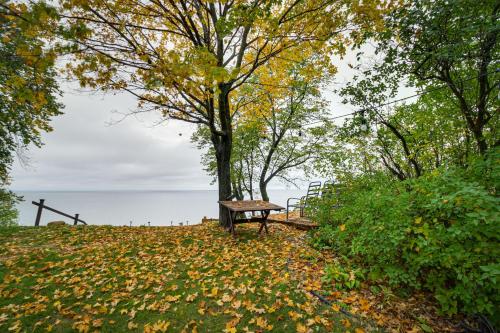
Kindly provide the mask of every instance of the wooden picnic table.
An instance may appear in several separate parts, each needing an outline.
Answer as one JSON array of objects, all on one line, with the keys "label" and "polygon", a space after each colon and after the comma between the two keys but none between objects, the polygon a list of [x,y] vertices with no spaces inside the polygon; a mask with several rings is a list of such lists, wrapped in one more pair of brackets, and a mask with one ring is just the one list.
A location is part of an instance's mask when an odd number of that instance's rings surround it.
[{"label": "wooden picnic table", "polygon": [[[228,228],[232,235],[235,236],[235,225],[243,223],[257,222],[261,224],[259,230],[259,235],[264,227],[267,234],[268,233],[267,220],[269,215],[272,210],[277,211],[284,210],[285,208],[275,204],[266,201],[260,200],[241,200],[239,201],[219,201],[219,204],[227,209],[229,213],[230,224]],[[244,213],[247,212],[260,212],[262,216],[254,216],[250,218],[242,218],[236,219],[237,213]]]}]

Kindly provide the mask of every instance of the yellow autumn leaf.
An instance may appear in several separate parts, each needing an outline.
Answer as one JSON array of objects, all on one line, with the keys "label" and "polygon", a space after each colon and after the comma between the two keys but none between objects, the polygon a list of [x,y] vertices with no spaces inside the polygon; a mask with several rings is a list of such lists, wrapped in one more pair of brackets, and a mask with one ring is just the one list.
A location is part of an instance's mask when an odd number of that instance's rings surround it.
[{"label": "yellow autumn leaf", "polygon": [[297,321],[299,319],[303,317],[303,315],[298,313],[294,311],[289,311],[288,314],[293,321]]},{"label": "yellow autumn leaf", "polygon": [[308,328],[304,325],[300,323],[297,323],[296,330],[297,333],[306,333],[308,332]]},{"label": "yellow autumn leaf", "polygon": [[193,302],[196,298],[198,295],[198,293],[193,293],[195,294],[191,294],[186,297],[186,302]]},{"label": "yellow autumn leaf", "polygon": [[351,326],[351,322],[347,319],[343,318],[345,319],[341,319],[341,322],[345,328],[350,328]]},{"label": "yellow autumn leaf", "polygon": [[177,302],[181,297],[181,295],[171,296],[173,295],[169,295],[165,297],[165,300],[169,302]]},{"label": "yellow autumn leaf", "polygon": [[101,319],[97,319],[92,321],[92,326],[98,328],[102,326],[103,322],[103,320]]},{"label": "yellow autumn leaf", "polygon": [[222,302],[230,302],[232,298],[229,294],[225,293],[222,298]]},{"label": "yellow autumn leaf", "polygon": [[170,326],[170,322],[161,320],[160,320],[155,323],[154,323],[152,327],[155,332],[162,332],[162,333],[166,332],[169,326]]},{"label": "yellow autumn leaf", "polygon": [[262,317],[257,317],[256,320],[256,325],[262,328],[266,328],[267,326],[267,320]]},{"label": "yellow autumn leaf", "polygon": [[240,300],[237,300],[233,301],[231,306],[235,309],[239,309],[241,306],[241,302]]},{"label": "yellow autumn leaf", "polygon": [[127,325],[128,329],[131,330],[138,328],[138,324],[134,323],[133,321],[129,321]]},{"label": "yellow autumn leaf", "polygon": [[20,332],[22,324],[20,320],[18,320],[14,322],[8,329],[9,332]]}]

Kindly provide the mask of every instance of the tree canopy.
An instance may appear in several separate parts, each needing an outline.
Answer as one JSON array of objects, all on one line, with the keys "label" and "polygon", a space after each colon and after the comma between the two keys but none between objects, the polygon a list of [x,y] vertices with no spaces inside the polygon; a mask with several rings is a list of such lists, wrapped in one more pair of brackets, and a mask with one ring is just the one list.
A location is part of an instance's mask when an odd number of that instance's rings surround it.
[{"label": "tree canopy", "polygon": [[[360,74],[342,91],[347,101],[367,109],[367,118],[374,119],[378,117],[376,105],[385,103],[389,98],[395,97],[402,82],[423,92],[444,89],[451,102],[458,106],[455,110],[456,116],[462,119],[472,140],[476,143],[476,150],[484,154],[489,147],[498,145],[495,128],[498,123],[498,111],[499,105],[498,94],[499,74],[497,68],[500,49],[497,42],[499,30],[498,17],[500,5],[497,1],[480,1],[462,0],[450,2],[445,0],[439,1],[420,0],[407,2],[390,13],[385,19],[385,29],[376,33],[367,33],[364,38],[375,41],[376,54],[379,58],[374,66],[359,65]],[[359,52],[358,60],[365,55]]]}]

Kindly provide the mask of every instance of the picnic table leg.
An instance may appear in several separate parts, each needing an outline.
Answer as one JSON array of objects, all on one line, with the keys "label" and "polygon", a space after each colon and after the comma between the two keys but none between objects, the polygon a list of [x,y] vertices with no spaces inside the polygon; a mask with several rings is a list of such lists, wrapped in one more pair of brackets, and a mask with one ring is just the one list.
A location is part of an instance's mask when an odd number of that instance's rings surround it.
[{"label": "picnic table leg", "polygon": [[[234,225],[233,220],[236,216],[236,213],[228,209],[229,215],[229,219],[230,223],[229,227],[229,231],[232,235],[234,238],[235,234],[235,229]],[[234,213],[234,218],[233,216]]]},{"label": "picnic table leg", "polygon": [[267,219],[270,213],[270,211],[268,210],[264,211],[261,211],[262,219],[261,225],[258,233],[261,234],[262,229],[265,228],[266,234],[270,233],[268,232]]}]

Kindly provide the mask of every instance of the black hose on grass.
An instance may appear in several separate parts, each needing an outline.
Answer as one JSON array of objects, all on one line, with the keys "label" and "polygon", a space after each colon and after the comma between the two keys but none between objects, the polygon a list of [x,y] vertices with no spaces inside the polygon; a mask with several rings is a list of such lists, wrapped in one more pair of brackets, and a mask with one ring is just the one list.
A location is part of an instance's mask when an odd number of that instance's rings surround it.
[{"label": "black hose on grass", "polygon": [[479,315],[475,315],[473,319],[477,322],[479,327],[478,328],[474,328],[469,325],[463,321],[460,323],[460,327],[463,328],[463,333],[497,333],[497,331],[493,325],[484,315],[478,314]]},{"label": "black hose on grass", "polygon": [[[321,302],[331,306],[332,304],[333,303],[320,294],[316,292],[311,290],[312,291],[309,291],[310,294],[318,298]],[[342,308],[339,308],[339,312],[340,312],[349,317],[359,319],[353,314],[347,311]]]},{"label": "black hose on grass", "polygon": [[[329,300],[322,295],[317,292],[311,290],[307,291],[313,296],[317,298],[321,303],[326,304],[330,306],[334,303],[338,304],[339,306],[339,312],[348,317],[359,322],[365,322],[366,324],[366,320],[346,310],[341,307],[340,306],[339,302],[333,302]],[[288,255],[285,267],[288,272],[291,273],[291,270],[289,269],[289,265],[292,261],[292,259]],[[367,323],[367,324],[371,326],[371,324]]]},{"label": "black hose on grass", "polygon": [[[332,306],[335,302],[335,304],[339,305],[339,310],[337,311],[341,313],[352,320],[356,321],[359,324],[363,324],[366,326],[375,327],[378,325],[375,325],[371,322],[367,321],[366,319],[359,316],[346,310],[341,307],[341,303],[329,300],[319,293],[312,290],[308,290],[308,293],[317,298],[320,302],[329,306]],[[290,271],[288,265],[292,260],[289,257],[287,258],[286,269],[289,273]]]}]

